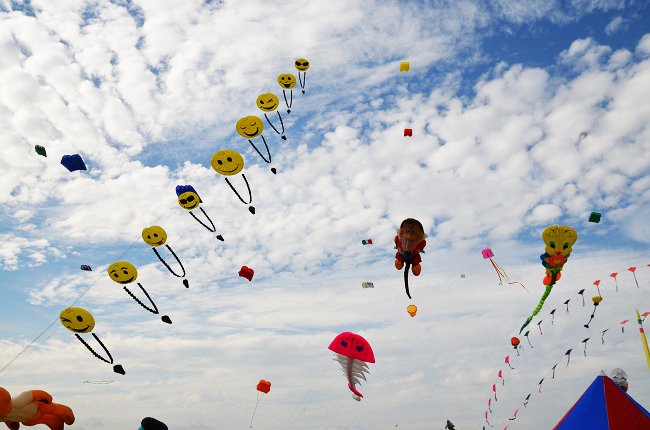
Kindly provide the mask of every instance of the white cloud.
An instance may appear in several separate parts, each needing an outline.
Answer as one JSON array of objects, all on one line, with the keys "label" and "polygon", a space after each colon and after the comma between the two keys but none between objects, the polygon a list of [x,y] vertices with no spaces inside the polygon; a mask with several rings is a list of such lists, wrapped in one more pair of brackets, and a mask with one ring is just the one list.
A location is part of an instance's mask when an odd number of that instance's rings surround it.
[{"label": "white cloud", "polygon": [[610,35],[618,31],[622,26],[624,22],[624,19],[620,16],[618,16],[613,19],[609,23],[605,28],[605,34]]},{"label": "white cloud", "polygon": [[54,246],[47,240],[43,238],[28,238],[11,234],[0,234],[0,268],[4,270],[17,270],[22,267],[33,267],[45,263],[49,258],[59,259],[64,258],[64,254],[61,250]]}]

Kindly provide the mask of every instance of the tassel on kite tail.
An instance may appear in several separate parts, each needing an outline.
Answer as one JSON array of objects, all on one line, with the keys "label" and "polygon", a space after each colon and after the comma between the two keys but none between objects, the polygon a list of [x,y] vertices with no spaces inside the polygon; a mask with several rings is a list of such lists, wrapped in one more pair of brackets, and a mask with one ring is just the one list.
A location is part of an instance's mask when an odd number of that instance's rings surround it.
[{"label": "tassel on kite tail", "polygon": [[556,274],[554,273],[552,278],[552,282],[547,286],[544,293],[537,306],[531,315],[523,325],[520,330],[519,335],[523,330],[523,329],[527,327],[535,316],[540,312],[556,281]]},{"label": "tassel on kite tail", "polygon": [[489,259],[495,270],[499,278],[499,285],[503,285],[502,280],[502,275],[499,267],[494,261],[491,257],[490,259]]},{"label": "tassel on kite tail", "polygon": [[499,275],[500,285],[502,285],[502,276],[503,276],[509,285],[515,284],[519,284],[520,285],[528,292],[529,292],[525,286],[522,283],[515,281],[514,282],[510,280],[508,275],[504,268],[503,268],[491,259],[490,259],[498,275]]}]

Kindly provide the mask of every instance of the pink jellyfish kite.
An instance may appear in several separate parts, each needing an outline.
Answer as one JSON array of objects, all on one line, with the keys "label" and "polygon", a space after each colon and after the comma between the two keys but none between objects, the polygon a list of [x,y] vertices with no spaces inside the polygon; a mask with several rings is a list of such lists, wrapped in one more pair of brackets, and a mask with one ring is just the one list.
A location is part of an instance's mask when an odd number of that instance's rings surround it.
[{"label": "pink jellyfish kite", "polygon": [[375,363],[375,359],[374,354],[370,345],[362,336],[349,332],[342,332],[330,344],[329,349],[335,353],[333,360],[338,361],[348,381],[348,388],[353,392],[353,399],[360,401],[363,396],[355,387],[355,385],[360,385],[359,378],[366,380],[365,373],[369,372],[368,367],[366,363]]}]

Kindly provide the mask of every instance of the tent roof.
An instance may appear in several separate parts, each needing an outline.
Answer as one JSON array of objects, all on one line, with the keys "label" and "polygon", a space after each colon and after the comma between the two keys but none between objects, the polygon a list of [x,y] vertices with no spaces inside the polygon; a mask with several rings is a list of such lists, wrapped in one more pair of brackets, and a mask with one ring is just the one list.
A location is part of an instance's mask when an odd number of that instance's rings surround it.
[{"label": "tent roof", "polygon": [[580,398],[552,430],[577,430],[581,429],[600,430],[617,430],[650,429],[650,414],[631,397],[617,386],[608,376],[598,376]]}]

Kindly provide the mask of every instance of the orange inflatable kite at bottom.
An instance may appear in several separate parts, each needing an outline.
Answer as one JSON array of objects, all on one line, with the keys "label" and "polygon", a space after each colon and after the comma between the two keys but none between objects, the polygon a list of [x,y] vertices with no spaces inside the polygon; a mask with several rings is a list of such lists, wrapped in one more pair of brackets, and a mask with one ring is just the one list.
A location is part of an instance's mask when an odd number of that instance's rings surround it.
[{"label": "orange inflatable kite at bottom", "polygon": [[18,430],[21,424],[28,426],[33,426],[41,424],[45,425],[51,430],[64,430],[65,424],[72,425],[75,421],[75,417],[71,409],[64,405],[52,403],[52,396],[45,391],[35,390],[24,392],[12,399],[8,391],[0,386],[0,422],[5,422],[10,430]]}]

